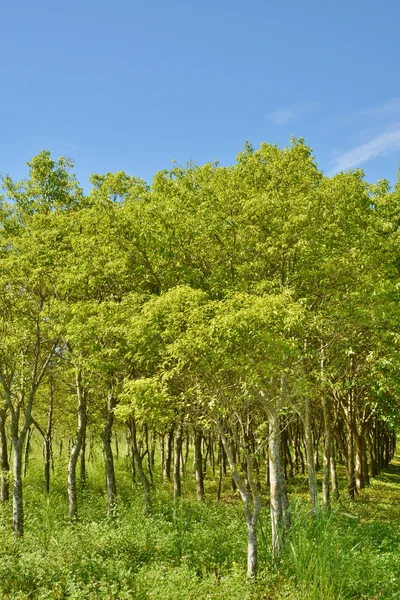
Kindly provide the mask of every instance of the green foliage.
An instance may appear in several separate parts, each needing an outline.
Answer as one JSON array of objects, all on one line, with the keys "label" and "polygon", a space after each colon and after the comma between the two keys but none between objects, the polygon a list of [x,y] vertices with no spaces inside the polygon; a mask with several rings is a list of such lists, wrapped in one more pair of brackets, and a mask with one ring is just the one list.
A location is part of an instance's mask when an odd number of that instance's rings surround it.
[{"label": "green foliage", "polygon": [[344,591],[349,580],[356,549],[352,547],[352,541],[351,536],[345,536],[335,513],[320,513],[316,515],[311,515],[304,506],[298,505],[292,508],[292,528],[286,541],[285,564],[285,569],[289,576],[293,578],[300,595],[312,599],[345,597]]},{"label": "green foliage", "polygon": [[[67,158],[54,159],[45,150],[29,162],[29,178],[18,183],[5,176],[0,208],[0,416],[20,453],[33,422],[44,435],[43,424],[54,407],[56,435],[72,436],[76,414],[76,381],[84,398],[91,434],[110,435],[114,414],[122,422],[133,415],[137,424],[137,463],[148,457],[157,435],[180,425],[186,435],[211,433],[234,443],[238,470],[250,478],[255,459],[259,470],[273,414],[288,426],[311,406],[315,440],[328,435],[324,417],[335,429],[341,459],[345,460],[349,438],[361,449],[360,439],[383,447],[384,436],[399,424],[399,231],[399,186],[392,193],[385,181],[369,186],[360,170],[325,178],[303,140],[294,138],[286,149],[264,143],[256,150],[247,141],[234,166],[188,164],[157,173],[151,186],[123,172],[92,175],[90,193],[84,197]],[[105,503],[100,456],[89,468],[88,483],[79,493],[81,522],[68,523],[64,516],[65,488],[57,460],[53,494],[44,497],[38,488],[38,475],[26,480],[26,539],[13,544],[7,531],[11,511],[6,503],[1,508],[0,580],[4,597],[139,598],[275,597],[306,598],[396,597],[398,531],[344,518],[340,509],[311,518],[300,504],[292,512],[294,526],[287,540],[279,571],[270,562],[270,518],[264,506],[260,528],[261,574],[253,585],[245,581],[240,565],[245,562],[245,531],[242,513],[235,502],[194,504],[191,496],[174,504],[148,461],[149,480],[154,479],[154,504],[146,520],[142,516],[140,494],[127,483],[127,468],[119,468],[118,502],[114,519],[102,519]],[[368,582],[356,570],[368,561],[375,568]]]},{"label": "green foliage", "polygon": [[[245,527],[240,506],[235,500],[218,504],[212,501],[197,503],[190,497],[174,505],[167,488],[158,488],[150,514],[143,520],[141,492],[131,489],[124,477],[124,462],[117,464],[122,496],[116,519],[103,518],[104,493],[98,482],[102,477],[100,459],[89,463],[89,487],[80,492],[82,507],[80,520],[72,523],[67,519],[65,495],[63,491],[61,464],[56,469],[53,493],[46,498],[40,489],[39,447],[35,448],[27,477],[27,530],[24,540],[14,542],[8,528],[9,506],[0,507],[0,598],[41,599],[53,598],[90,599],[139,598],[180,599],[232,598],[253,600],[267,598],[300,600],[373,598],[396,599],[400,591],[398,580],[400,537],[396,508],[399,497],[399,463],[381,475],[357,501],[341,501],[330,514],[312,515],[302,502],[292,502],[292,527],[280,564],[272,565],[269,552],[269,510],[264,506],[260,526],[260,572],[256,582],[248,583],[242,566],[246,550],[244,542]],[[372,500],[378,496],[383,504],[377,506]]]}]

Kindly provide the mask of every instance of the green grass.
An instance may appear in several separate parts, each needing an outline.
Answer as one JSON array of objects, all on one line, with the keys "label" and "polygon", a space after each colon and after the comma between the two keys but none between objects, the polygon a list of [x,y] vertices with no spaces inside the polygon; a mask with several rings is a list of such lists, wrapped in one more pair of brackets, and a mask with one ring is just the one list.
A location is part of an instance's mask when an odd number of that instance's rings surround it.
[{"label": "green grass", "polygon": [[[128,468],[122,456],[117,464],[119,495],[118,515],[113,520],[106,517],[106,502],[100,452],[88,466],[88,482],[79,497],[79,521],[72,523],[68,521],[65,482],[65,459],[57,463],[50,496],[46,498],[42,491],[40,454],[35,449],[25,482],[26,534],[22,541],[14,542],[10,529],[11,506],[0,507],[0,599],[98,599],[199,599],[216,598],[233,600],[256,599],[328,600],[333,599],[400,599],[400,523],[398,511],[400,504],[400,463],[399,458],[353,501],[343,499],[334,505],[330,514],[310,515],[306,502],[291,497],[293,527],[286,541],[285,551],[280,561],[273,563],[270,554],[270,527],[267,500],[261,514],[259,534],[260,573],[256,582],[248,583],[245,574],[246,552],[246,529],[240,500],[231,497],[227,480],[223,502],[217,504],[214,497],[200,504],[195,501],[192,477],[188,474],[184,487],[185,497],[176,507],[172,504],[170,486],[160,486],[154,494],[151,513],[144,518],[140,486],[132,488]],[[208,496],[214,485],[212,477],[208,482]],[[295,488],[299,498],[300,485],[297,480]]]}]

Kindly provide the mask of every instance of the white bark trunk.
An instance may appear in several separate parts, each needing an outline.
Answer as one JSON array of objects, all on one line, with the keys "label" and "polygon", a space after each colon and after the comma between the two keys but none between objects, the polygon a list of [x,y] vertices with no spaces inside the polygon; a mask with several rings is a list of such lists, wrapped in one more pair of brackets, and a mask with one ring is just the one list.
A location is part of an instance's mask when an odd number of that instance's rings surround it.
[{"label": "white bark trunk", "polygon": [[314,451],[311,426],[311,406],[310,399],[307,395],[305,398],[304,423],[305,442],[306,450],[306,457],[308,478],[309,490],[309,496],[311,511],[315,513],[318,497],[318,493],[315,469],[314,456]]},{"label": "white bark trunk", "polygon": [[13,438],[12,442],[13,444],[13,529],[15,537],[19,537],[23,536],[24,530],[23,494],[22,477],[23,449],[23,443],[20,439]]},{"label": "white bark trunk", "polygon": [[68,465],[68,486],[69,514],[70,518],[76,518],[78,513],[77,496],[76,473],[76,468],[80,451],[81,449],[85,432],[87,416],[86,413],[86,394],[82,388],[80,371],[77,371],[76,378],[76,386],[78,402],[78,423],[75,441],[71,450],[71,453]]},{"label": "white bark trunk", "polygon": [[115,512],[117,492],[114,465],[114,460],[111,443],[112,435],[112,430],[114,419],[114,414],[113,410],[115,405],[115,400],[110,392],[107,399],[106,415],[102,433],[102,437],[105,463],[106,482],[108,506],[108,516],[113,516]]},{"label": "white bark trunk", "polygon": [[219,421],[216,421],[222,443],[226,453],[233,478],[243,500],[248,534],[247,539],[248,543],[247,562],[247,577],[254,578],[257,573],[257,550],[258,546],[257,535],[257,527],[258,519],[261,508],[261,503],[258,492],[256,482],[254,482],[252,472],[252,457],[247,453],[247,476],[250,488],[250,495],[247,489],[244,481],[240,474],[238,473],[231,449],[221,424]]},{"label": "white bark trunk", "polygon": [[275,410],[271,410],[269,421],[269,468],[270,490],[270,506],[271,522],[272,544],[272,556],[275,558],[280,555],[283,549],[283,533],[282,529],[283,519],[282,492],[284,481],[281,457],[281,446],[280,425],[279,418]]}]

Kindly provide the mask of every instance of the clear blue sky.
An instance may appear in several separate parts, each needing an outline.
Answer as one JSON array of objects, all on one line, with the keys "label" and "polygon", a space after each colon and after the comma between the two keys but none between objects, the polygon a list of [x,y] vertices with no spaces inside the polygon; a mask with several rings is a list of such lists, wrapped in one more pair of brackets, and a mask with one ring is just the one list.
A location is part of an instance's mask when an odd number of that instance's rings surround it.
[{"label": "clear blue sky", "polygon": [[64,154],[74,159],[81,184],[87,189],[89,173],[123,170],[150,181],[157,170],[171,167],[172,158],[183,164],[192,159],[199,164],[217,159],[223,164],[232,164],[247,138],[255,147],[263,141],[285,146],[292,135],[303,137],[313,148],[318,164],[328,175],[341,169],[362,167],[370,181],[385,177],[395,184],[400,156],[400,0],[317,0],[205,0],[198,2],[167,0],[72,0],[68,2],[15,0],[2,4],[0,31],[0,129],[1,135],[0,172],[18,178],[27,175],[25,163],[42,149],[49,149],[56,158]]}]

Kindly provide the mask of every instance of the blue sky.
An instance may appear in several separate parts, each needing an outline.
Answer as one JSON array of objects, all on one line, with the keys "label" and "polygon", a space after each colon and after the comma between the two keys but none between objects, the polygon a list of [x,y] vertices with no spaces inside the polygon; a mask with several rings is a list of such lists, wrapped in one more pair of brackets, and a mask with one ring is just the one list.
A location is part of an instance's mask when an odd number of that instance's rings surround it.
[{"label": "blue sky", "polygon": [[173,159],[182,164],[190,160],[200,164],[217,159],[223,164],[232,164],[247,139],[256,147],[263,141],[287,146],[291,135],[304,138],[313,149],[319,166],[328,176],[341,169],[362,167],[369,182],[385,176],[394,185],[400,160],[400,40],[399,35],[400,1],[340,0],[329,2],[310,0],[219,0],[198,2],[149,0],[71,0],[67,2],[15,0],[3,4],[0,29],[0,132],[0,172],[19,179],[27,174],[25,163],[42,149],[49,149],[55,157],[65,155],[74,159],[79,180],[86,189],[90,173],[125,170],[150,182],[156,170],[170,168]]}]

